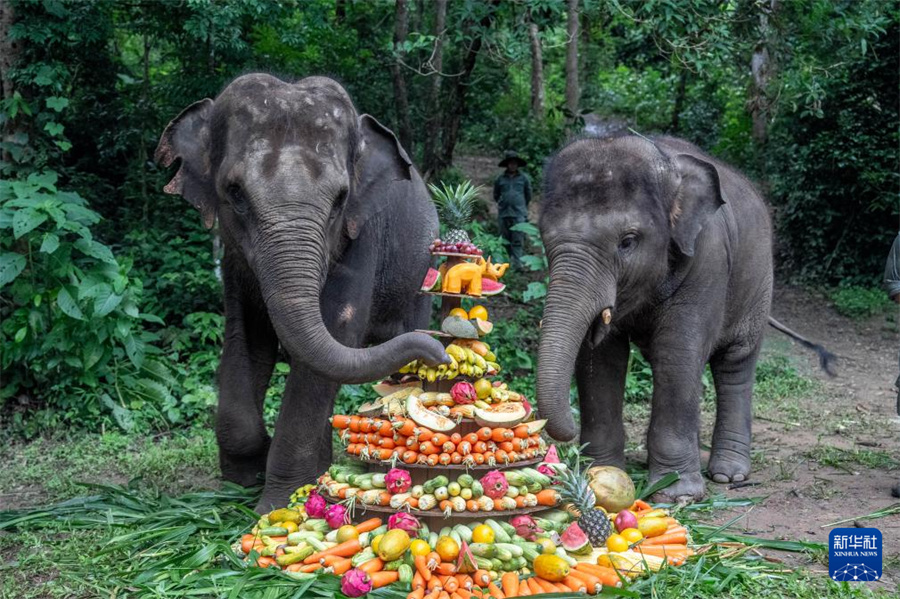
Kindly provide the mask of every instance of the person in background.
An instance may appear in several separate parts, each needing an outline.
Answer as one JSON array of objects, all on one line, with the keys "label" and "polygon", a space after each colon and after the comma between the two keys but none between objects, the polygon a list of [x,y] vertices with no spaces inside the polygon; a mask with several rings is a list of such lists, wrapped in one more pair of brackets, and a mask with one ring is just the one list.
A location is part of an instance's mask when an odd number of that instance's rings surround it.
[{"label": "person in background", "polygon": [[[894,241],[886,262],[884,278],[883,282],[884,288],[891,300],[900,304],[900,233]],[[900,375],[894,384],[898,387],[897,406],[898,415],[900,415]],[[900,497],[900,482],[892,488],[892,495],[895,497]]]},{"label": "person in background", "polygon": [[528,209],[532,194],[530,178],[518,170],[526,164],[515,151],[507,151],[498,166],[506,168],[505,172],[497,178],[494,185],[493,196],[498,205],[499,228],[501,236],[506,240],[509,245],[510,258],[512,267],[516,269],[521,268],[521,259],[524,253],[525,233],[512,230],[515,225],[527,221]]}]

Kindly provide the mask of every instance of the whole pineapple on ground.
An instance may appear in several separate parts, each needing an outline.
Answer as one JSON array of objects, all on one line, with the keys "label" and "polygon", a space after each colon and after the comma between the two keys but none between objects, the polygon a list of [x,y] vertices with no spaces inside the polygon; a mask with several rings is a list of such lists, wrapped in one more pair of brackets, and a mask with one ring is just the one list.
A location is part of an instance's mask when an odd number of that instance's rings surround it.
[{"label": "whole pineapple on ground", "polygon": [[473,209],[477,200],[479,187],[473,186],[470,181],[465,181],[455,186],[444,183],[439,187],[433,184],[428,185],[432,195],[432,200],[438,212],[440,220],[449,229],[442,241],[447,244],[469,243],[470,239],[464,228],[471,219]]},{"label": "whole pineapple on ground", "polygon": [[561,502],[569,502],[580,514],[577,520],[579,526],[589,538],[591,545],[595,546],[603,546],[612,532],[612,527],[606,512],[602,509],[596,506],[596,497],[589,484],[589,480],[582,469],[579,462],[570,467],[558,470],[556,476]]}]

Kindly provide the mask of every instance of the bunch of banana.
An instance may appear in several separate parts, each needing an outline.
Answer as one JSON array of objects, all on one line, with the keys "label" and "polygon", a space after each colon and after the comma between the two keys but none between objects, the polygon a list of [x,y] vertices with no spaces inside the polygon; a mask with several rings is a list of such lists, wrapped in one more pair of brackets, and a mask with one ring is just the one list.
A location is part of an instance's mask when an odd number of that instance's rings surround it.
[{"label": "bunch of banana", "polygon": [[289,502],[289,507],[292,507],[300,505],[305,502],[303,500],[309,495],[311,491],[315,488],[313,484],[309,484],[298,488],[291,496]]},{"label": "bunch of banana", "polygon": [[473,349],[453,343],[447,346],[446,351],[452,361],[448,364],[442,364],[436,367],[431,367],[419,361],[414,361],[399,369],[400,374],[412,373],[417,374],[420,379],[430,382],[437,380],[451,380],[460,375],[470,376],[474,378],[479,378],[487,374],[495,374],[500,371],[500,366],[496,362],[488,361]]},{"label": "bunch of banana", "polygon": [[418,397],[424,407],[442,406],[453,407],[455,403],[450,393],[442,392],[424,392],[418,394]]},{"label": "bunch of banana", "polygon": [[510,401],[522,401],[525,397],[518,393],[509,389],[507,383],[502,383],[502,384],[491,389],[491,401],[496,403]]}]

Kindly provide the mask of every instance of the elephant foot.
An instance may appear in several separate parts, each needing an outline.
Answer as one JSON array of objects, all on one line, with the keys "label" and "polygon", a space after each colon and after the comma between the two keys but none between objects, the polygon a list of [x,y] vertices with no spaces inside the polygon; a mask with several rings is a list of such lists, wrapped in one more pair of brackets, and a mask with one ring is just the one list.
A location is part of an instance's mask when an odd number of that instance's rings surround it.
[{"label": "elephant foot", "polygon": [[254,509],[259,514],[265,514],[275,509],[286,507],[294,490],[281,489],[269,491],[268,486]]},{"label": "elephant foot", "polygon": [[717,483],[741,482],[745,480],[749,477],[750,469],[750,457],[733,451],[715,451],[714,448],[708,464],[708,472],[711,479]]},{"label": "elephant foot", "polygon": [[[672,503],[682,505],[688,504],[704,498],[706,494],[705,482],[700,472],[690,472],[686,473],[680,473],[680,479],[676,482],[668,487],[655,493],[651,500],[656,503]],[[666,472],[654,474],[652,472],[647,483],[652,484],[664,476]]]},{"label": "elephant foot", "polygon": [[898,498],[900,498],[900,482],[898,482],[898,484],[893,487],[892,490],[892,496]]},{"label": "elephant foot", "polygon": [[589,445],[583,454],[592,460],[592,466],[613,466],[621,469],[625,469],[625,461],[624,452],[616,451],[595,453],[590,451],[591,446]]},{"label": "elephant foot", "polygon": [[262,483],[266,469],[267,457],[266,452],[261,455],[245,456],[236,456],[220,453],[220,467],[223,480],[229,481],[244,487],[251,487]]}]

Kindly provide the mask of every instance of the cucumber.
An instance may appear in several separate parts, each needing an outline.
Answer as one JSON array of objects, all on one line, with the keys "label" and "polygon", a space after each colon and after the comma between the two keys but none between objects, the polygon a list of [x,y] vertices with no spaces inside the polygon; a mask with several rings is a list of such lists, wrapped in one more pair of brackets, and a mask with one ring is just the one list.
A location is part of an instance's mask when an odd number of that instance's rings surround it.
[{"label": "cucumber", "polygon": [[371,531],[370,530],[371,537],[374,541],[374,538],[380,535],[385,534],[388,530],[387,525],[383,525]]},{"label": "cucumber", "polygon": [[446,526],[441,529],[439,533],[439,537],[445,537],[450,535],[451,528]]},{"label": "cucumber", "polygon": [[261,536],[267,536],[271,537],[276,536],[285,536],[288,534],[288,530],[286,528],[278,526],[272,526],[260,529],[258,534]]},{"label": "cucumber", "polygon": [[479,569],[490,570],[494,568],[494,565],[490,559],[478,556],[474,556],[475,562]]},{"label": "cucumber", "polygon": [[376,488],[386,488],[385,477],[385,473],[375,473],[372,478],[372,485]]},{"label": "cucumber", "polygon": [[398,571],[399,569],[404,563],[402,559],[399,559],[394,561],[390,562],[384,564],[383,570],[388,571]]},{"label": "cucumber", "polygon": [[457,544],[461,546],[462,544],[462,539],[459,533],[455,530],[451,530],[449,534],[450,538],[452,538]]},{"label": "cucumber", "polygon": [[323,541],[314,537],[310,537],[306,539],[305,538],[305,542],[314,548],[317,552],[326,550],[326,546]]},{"label": "cucumber", "polygon": [[293,579],[299,581],[305,581],[315,579],[317,575],[314,573],[308,573],[288,571],[285,571],[281,573],[287,575]]},{"label": "cucumber", "polygon": [[337,535],[338,531],[339,530],[335,529],[326,534],[325,537],[325,541],[330,542],[337,542]]},{"label": "cucumber", "polygon": [[435,532],[431,532],[429,536],[428,543],[430,547],[434,548],[436,545],[439,537],[437,533]]},{"label": "cucumber", "polygon": [[304,551],[311,546],[306,543],[303,543],[296,546],[284,546],[284,553],[298,553]]},{"label": "cucumber", "polygon": [[476,500],[483,496],[483,487],[480,482],[481,481],[476,480],[471,484],[472,494],[472,498]]},{"label": "cucumber", "polygon": [[523,549],[523,556],[527,561],[528,563],[532,563],[541,553],[532,547],[528,547]]},{"label": "cucumber", "polygon": [[374,551],[369,547],[358,553],[354,555],[351,559],[351,566],[356,567],[368,561],[377,557]]},{"label": "cucumber", "polygon": [[276,557],[276,561],[279,566],[285,567],[302,561],[314,553],[314,550],[312,546],[308,546],[303,550],[298,552],[288,553]]},{"label": "cucumber", "polygon": [[514,557],[512,553],[508,550],[499,544],[494,544],[494,554],[492,557],[498,560],[503,561],[509,561]]},{"label": "cucumber", "polygon": [[492,519],[486,519],[484,523],[491,527],[495,534],[495,543],[507,543],[511,542],[510,536],[502,526],[496,521]]},{"label": "cucumber", "polygon": [[506,521],[502,520],[498,522],[512,539],[516,538],[516,532],[515,528]]},{"label": "cucumber", "polygon": [[523,548],[518,545],[511,543],[495,543],[495,548],[502,549],[510,553],[514,557],[521,557],[524,552]]},{"label": "cucumber", "polygon": [[407,585],[411,584],[414,576],[413,570],[411,566],[407,564],[403,564],[398,568],[399,578],[400,582]]},{"label": "cucumber", "polygon": [[298,545],[302,542],[308,542],[308,539],[313,538],[319,540],[323,540],[325,536],[321,533],[316,531],[298,531],[287,535],[287,545]]},{"label": "cucumber", "polygon": [[443,487],[449,484],[449,480],[446,476],[442,475],[438,475],[438,476],[424,483],[423,487],[426,493],[432,493],[436,488]]},{"label": "cucumber", "polygon": [[570,557],[562,547],[558,547],[555,554],[560,557],[565,561],[571,566],[577,565],[577,561],[574,558]]},{"label": "cucumber", "polygon": [[473,543],[469,544],[469,548],[474,556],[488,558],[495,556],[495,545],[486,543]]},{"label": "cucumber", "polygon": [[463,525],[456,525],[453,530],[457,533],[459,537],[467,543],[472,543],[472,530],[467,527]]},{"label": "cucumber", "polygon": [[463,474],[458,477],[457,482],[461,487],[466,488],[471,488],[471,486],[474,481],[474,477],[468,474]]},{"label": "cucumber", "polygon": [[490,570],[497,571],[502,571],[504,562],[496,558],[491,558],[491,566]]}]

